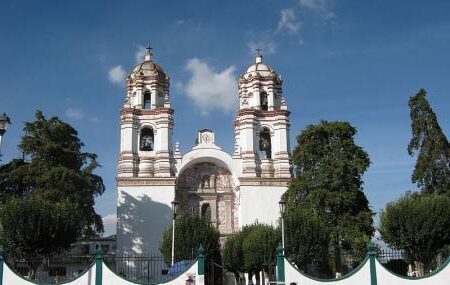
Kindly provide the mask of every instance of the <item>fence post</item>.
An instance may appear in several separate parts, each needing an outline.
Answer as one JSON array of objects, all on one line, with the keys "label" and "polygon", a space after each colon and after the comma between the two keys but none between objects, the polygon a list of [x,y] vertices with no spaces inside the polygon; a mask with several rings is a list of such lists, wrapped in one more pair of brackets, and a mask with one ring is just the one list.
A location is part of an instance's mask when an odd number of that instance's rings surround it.
[{"label": "fence post", "polygon": [[285,284],[285,276],[284,257],[284,249],[280,243],[276,250],[277,256],[277,275],[276,273],[277,280],[277,284]]},{"label": "fence post", "polygon": [[204,278],[205,272],[205,250],[202,245],[201,243],[197,251],[198,268],[197,273],[197,280],[196,285],[204,285],[205,277]]},{"label": "fence post", "polygon": [[98,244],[97,246],[95,260],[96,276],[95,281],[95,285],[102,285],[102,274],[103,258],[103,254],[102,247]]},{"label": "fence post", "polygon": [[4,284],[3,283],[3,277],[4,261],[4,252],[3,247],[4,246],[0,245],[0,285]]},{"label": "fence post", "polygon": [[370,241],[367,247],[367,253],[369,257],[370,271],[370,279],[371,285],[377,285],[377,280],[376,267],[375,260],[377,255],[375,245],[371,242]]}]

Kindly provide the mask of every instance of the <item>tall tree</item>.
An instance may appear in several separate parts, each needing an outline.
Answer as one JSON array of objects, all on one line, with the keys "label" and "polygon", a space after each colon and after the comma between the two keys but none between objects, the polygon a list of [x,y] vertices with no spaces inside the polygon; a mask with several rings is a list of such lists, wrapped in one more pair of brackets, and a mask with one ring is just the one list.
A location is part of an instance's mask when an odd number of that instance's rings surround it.
[{"label": "tall tree", "polygon": [[446,194],[450,196],[450,145],[437,120],[437,118],[426,98],[426,91],[422,89],[415,95],[410,98],[408,104],[410,108],[411,126],[413,135],[408,147],[408,153],[412,156],[417,153],[417,161],[412,176],[412,182],[417,184],[424,193]]},{"label": "tall tree", "polygon": [[288,209],[299,207],[302,203],[307,203],[321,215],[325,223],[329,236],[329,249],[334,254],[335,268],[336,272],[342,272],[341,260],[340,256],[342,250],[358,255],[364,251],[365,244],[369,241],[374,231],[372,224],[373,212],[369,209],[368,201],[363,192],[363,185],[362,176],[369,166],[370,162],[368,155],[361,147],[356,145],[354,141],[356,129],[346,122],[332,122],[322,121],[316,125],[309,125],[297,138],[298,144],[293,153],[293,162],[296,167],[296,178],[292,180],[285,195]]},{"label": "tall tree", "polygon": [[[52,211],[58,211],[62,209],[71,210],[76,212],[67,214],[68,217],[78,217],[78,229],[67,231],[64,237],[67,241],[72,242],[81,237],[94,235],[103,232],[103,225],[101,217],[94,210],[95,197],[102,194],[105,190],[102,178],[93,172],[99,165],[96,160],[96,155],[92,153],[82,152],[83,144],[78,137],[77,131],[71,126],[56,117],[45,118],[41,111],[36,111],[35,121],[26,123],[24,127],[24,135],[19,146],[26,159],[20,160],[14,160],[0,168],[0,192],[10,217],[14,217],[13,211],[20,213],[29,201],[37,201],[37,205],[43,205],[42,210],[34,209],[35,218],[40,220],[49,218]],[[4,232],[4,236],[21,238],[33,236],[32,229],[23,227],[16,235]],[[35,252],[47,252],[57,250],[57,247],[39,248],[39,240],[35,240]],[[13,198],[23,199],[22,203],[17,201],[8,206],[8,200]],[[57,239],[62,238],[54,233],[49,235]],[[47,203],[54,204],[56,208],[46,207]],[[4,220],[6,216],[2,218],[2,223],[6,225],[9,222]],[[49,210],[45,214],[43,210]]]},{"label": "tall tree", "polygon": [[323,216],[308,203],[302,203],[295,207],[289,207],[284,215],[285,231],[285,251],[291,260],[297,267],[305,272],[310,273],[308,270],[312,265],[319,269],[321,273],[328,273],[328,247],[323,245],[329,245],[329,234]]},{"label": "tall tree", "polygon": [[[220,247],[219,239],[220,235],[217,229],[211,224],[209,219],[195,214],[188,214],[182,213],[177,215],[175,222],[175,245],[174,256],[175,262],[183,260],[190,260],[195,257],[200,244],[202,244],[206,251],[206,259],[209,261],[221,262]],[[164,231],[162,241],[160,246],[160,250],[164,257],[166,264],[171,264],[172,234],[172,225]]]},{"label": "tall tree", "polygon": [[432,259],[445,247],[450,245],[450,198],[444,195],[421,195],[414,193],[400,198],[394,202],[390,202],[381,213],[380,218],[380,226],[379,230],[384,241],[396,248],[404,250],[407,256],[410,261],[418,261],[424,264],[426,273],[430,267]]}]

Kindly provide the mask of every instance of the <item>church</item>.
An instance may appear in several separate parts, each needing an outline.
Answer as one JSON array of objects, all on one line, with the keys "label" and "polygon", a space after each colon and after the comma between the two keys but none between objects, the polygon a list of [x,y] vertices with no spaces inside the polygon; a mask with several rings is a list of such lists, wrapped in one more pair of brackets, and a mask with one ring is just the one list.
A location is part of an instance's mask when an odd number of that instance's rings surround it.
[{"label": "church", "polygon": [[186,153],[181,153],[178,144],[173,142],[174,110],[171,106],[170,89],[170,79],[161,66],[154,62],[150,48],[143,61],[135,66],[127,77],[125,100],[120,113],[120,148],[117,179],[118,194],[117,203],[117,255],[138,254],[158,252],[163,231],[172,223],[172,201],[178,201],[180,211],[209,216],[214,226],[219,230],[222,242],[231,234],[239,231],[243,226],[257,222],[277,225],[279,218],[278,201],[286,190],[288,182],[292,177],[289,136],[289,111],[282,90],[282,78],[269,66],[263,62],[263,56],[258,53],[254,62],[238,78],[238,94],[229,94],[240,98],[234,124],[234,151],[230,154],[222,150],[211,129],[199,130],[194,147]]}]

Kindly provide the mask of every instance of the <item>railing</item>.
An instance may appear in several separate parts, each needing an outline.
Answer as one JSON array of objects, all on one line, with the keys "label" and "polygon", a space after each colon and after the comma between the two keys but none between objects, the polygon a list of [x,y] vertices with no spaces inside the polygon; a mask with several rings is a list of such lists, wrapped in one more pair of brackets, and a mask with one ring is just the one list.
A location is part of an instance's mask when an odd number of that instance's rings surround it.
[{"label": "railing", "polygon": [[[86,268],[91,265],[94,260],[95,256],[91,255],[84,255],[80,256],[74,255],[59,255],[57,256],[28,256],[18,259],[10,258],[6,258],[6,262],[14,271],[27,279],[42,282],[56,284],[70,280],[75,278],[85,271]],[[167,266],[162,255],[152,254],[144,255],[127,255],[123,256],[103,255],[105,265],[117,274],[129,280],[142,283],[159,283],[172,277],[190,264],[190,261],[181,262],[175,263],[173,267]]]}]

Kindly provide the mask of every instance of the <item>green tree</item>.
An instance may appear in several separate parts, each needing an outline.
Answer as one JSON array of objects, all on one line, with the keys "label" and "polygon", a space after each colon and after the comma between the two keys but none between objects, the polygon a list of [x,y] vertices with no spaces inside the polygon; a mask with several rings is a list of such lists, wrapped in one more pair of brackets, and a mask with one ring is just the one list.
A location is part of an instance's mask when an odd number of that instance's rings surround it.
[{"label": "green tree", "polygon": [[437,120],[437,118],[426,98],[426,91],[422,89],[415,95],[410,98],[408,104],[410,108],[411,126],[413,136],[408,146],[408,153],[412,156],[417,154],[417,161],[412,176],[412,182],[417,184],[421,188],[424,193],[446,194],[450,196],[450,145]]},{"label": "green tree", "polygon": [[426,272],[430,268],[432,259],[444,248],[450,246],[450,198],[442,195],[421,195],[414,193],[400,198],[397,201],[388,203],[384,210],[380,213],[380,226],[379,231],[384,241],[395,248],[404,250],[410,261],[418,261],[424,264]]},{"label": "green tree", "polygon": [[244,265],[244,255],[242,247],[243,235],[241,234],[235,234],[229,236],[226,241],[223,251],[223,263],[225,268],[230,272],[234,273],[237,283],[240,284],[241,278],[240,273],[245,272]]},{"label": "green tree", "polygon": [[327,228],[330,252],[334,255],[334,270],[342,273],[341,257],[341,251],[351,252],[355,255],[360,255],[364,250],[366,244],[370,239],[374,231],[372,224],[373,212],[369,209],[368,201],[363,192],[363,185],[362,176],[369,166],[370,162],[368,155],[361,147],[356,145],[354,141],[356,129],[346,122],[332,122],[322,121],[316,125],[309,125],[297,138],[298,144],[293,153],[293,162],[296,167],[296,176],[291,182],[285,196],[287,209],[297,208],[305,203],[315,210],[323,219]]},{"label": "green tree", "polygon": [[[191,260],[196,256],[197,250],[200,244],[202,244],[206,251],[206,260],[210,261],[221,262],[220,247],[219,239],[220,235],[217,229],[211,224],[209,219],[195,214],[194,215],[181,213],[177,215],[175,222],[175,243],[174,258],[175,262],[183,260]],[[160,246],[160,250],[164,257],[166,264],[171,264],[172,234],[172,225],[164,231],[162,241]]]},{"label": "green tree", "polygon": [[234,273],[237,280],[240,280],[240,273],[248,272],[251,277],[254,273],[257,280],[257,284],[259,284],[259,274],[255,274],[261,271],[268,273],[271,265],[273,265],[275,261],[275,255],[276,247],[280,240],[280,233],[278,229],[276,229],[269,225],[256,223],[251,225],[244,226],[240,232],[228,237],[227,241],[226,241],[223,254],[224,258],[224,265],[227,270]]},{"label": "green tree", "polygon": [[[81,151],[83,144],[78,137],[77,131],[68,124],[55,117],[46,119],[41,111],[36,111],[35,121],[25,123],[24,130],[25,134],[22,138],[19,148],[23,153],[25,159],[20,160],[16,159],[0,167],[0,190],[2,206],[9,211],[7,215],[2,212],[3,238],[7,237],[14,240],[2,241],[7,245],[12,243],[21,247],[15,248],[5,248],[11,252],[20,251],[30,253],[48,253],[66,248],[71,243],[82,237],[90,236],[103,232],[103,225],[101,217],[94,210],[95,197],[102,194],[105,189],[102,178],[92,172],[99,166],[95,154]],[[49,222],[71,223],[65,219],[56,220],[50,218],[55,212],[64,209],[73,212],[67,213],[67,217],[71,219],[77,218],[78,228],[70,231],[44,233],[40,236],[34,232],[32,227],[14,227],[16,233],[6,232],[11,229],[5,225],[15,222],[5,219],[10,218],[16,219],[30,201],[37,201],[37,208],[31,208],[29,214],[35,219],[41,221],[48,218]],[[63,244],[56,241],[63,238],[68,242]],[[41,239],[47,239],[48,243],[40,243]],[[24,239],[31,244],[27,246],[23,244]],[[55,230],[65,225],[55,225]],[[46,207],[50,204],[54,204],[54,207]],[[33,242],[29,237],[35,237]],[[56,243],[62,247],[55,247]],[[8,201],[15,198],[12,203]],[[22,202],[17,201],[22,198]]]},{"label": "green tree", "polygon": [[329,245],[329,233],[322,215],[308,203],[302,203],[295,207],[288,208],[284,216],[285,230],[285,250],[292,262],[297,265],[298,268],[306,272],[308,269],[308,265],[314,265],[318,267],[321,272],[328,272],[328,247],[323,245]]}]

